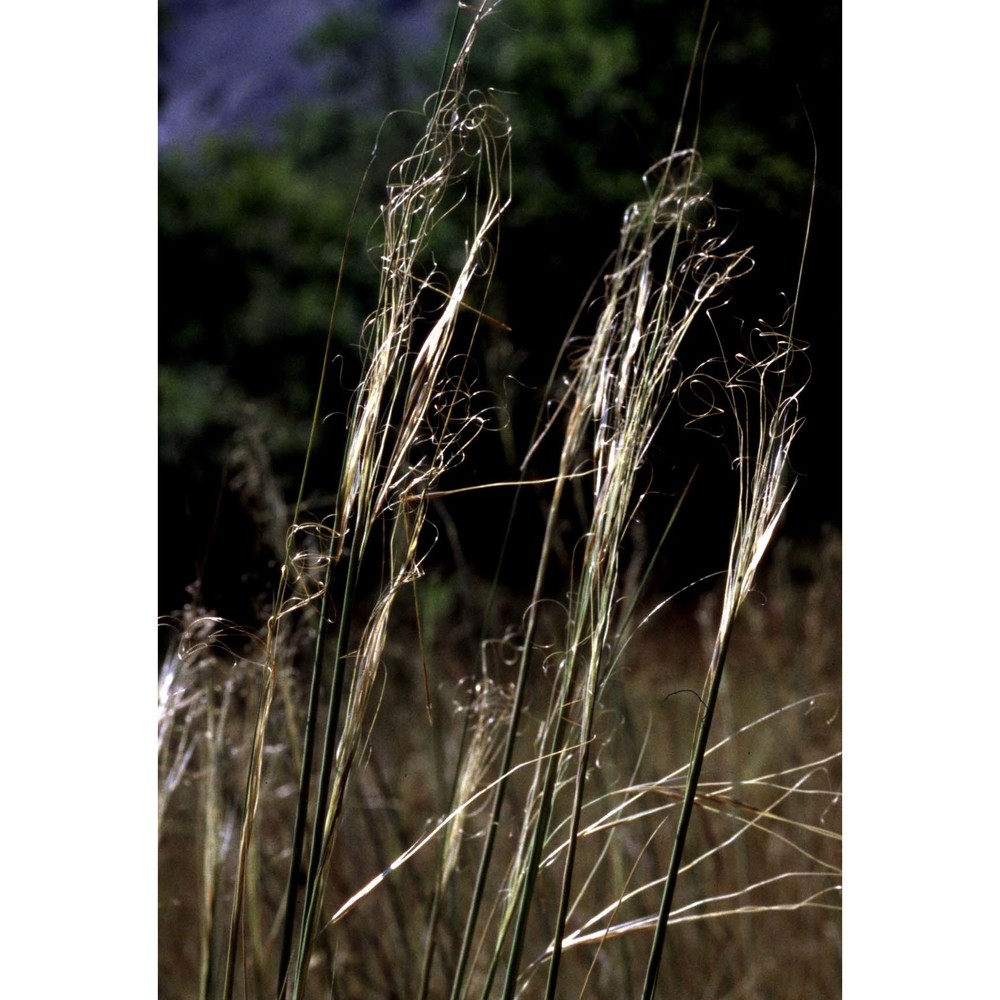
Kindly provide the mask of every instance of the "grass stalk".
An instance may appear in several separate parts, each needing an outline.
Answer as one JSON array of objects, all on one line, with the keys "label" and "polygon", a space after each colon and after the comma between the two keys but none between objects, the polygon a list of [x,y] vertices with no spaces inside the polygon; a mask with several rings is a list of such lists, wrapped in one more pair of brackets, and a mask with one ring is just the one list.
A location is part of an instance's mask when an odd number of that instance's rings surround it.
[{"label": "grass stalk", "polygon": [[[419,349],[411,349],[409,340],[418,306],[414,291],[415,261],[431,232],[435,205],[467,168],[457,160],[463,150],[452,138],[469,123],[469,109],[461,105],[463,76],[478,16],[446,86],[439,92],[424,137],[413,156],[399,165],[389,187],[390,200],[382,216],[386,232],[386,250],[383,256],[381,305],[372,322],[366,373],[352,412],[335,526],[328,555],[328,569],[339,561],[346,539],[350,539],[317,795],[292,997],[299,996],[311,943],[318,926],[325,870],[329,863],[350,772],[359,750],[368,700],[395,595],[418,571],[417,541],[425,518],[427,492],[450,461],[444,450],[461,447],[463,430],[447,431],[456,398],[447,403],[439,383],[459,309],[477,269],[477,257],[504,206],[494,189],[486,200],[469,253],[437,321]],[[347,668],[348,637],[359,570],[378,518],[389,516],[393,555],[388,584],[354,656],[343,727],[339,729]],[[295,860],[302,848],[302,825],[308,794],[307,781],[303,779],[288,889],[281,966],[287,966],[295,897]],[[476,169],[485,162],[491,185],[504,157],[484,154],[496,141],[489,115],[472,110],[482,140]],[[437,453],[425,467],[410,464],[416,447],[428,432],[434,408],[444,413],[444,432],[435,432]],[[303,777],[311,761],[311,743],[303,752]],[[399,379],[400,370],[409,369],[408,389]],[[325,617],[326,587],[321,608],[321,636]],[[323,658],[319,636],[315,663]],[[417,280],[417,291],[431,283]]]},{"label": "grass stalk", "polygon": [[[790,340],[773,335],[779,344],[773,354],[759,362],[750,364],[718,384],[736,418],[736,430],[739,442],[740,491],[718,630],[702,696],[694,743],[691,751],[688,774],[643,989],[643,1000],[651,1000],[655,991],[675,888],[728,650],[739,610],[750,592],[758,568],[790,496],[791,487],[786,484],[789,448],[802,422],[797,416],[797,392],[787,391],[786,375],[793,346]],[[771,411],[767,398],[773,370],[778,372],[778,398]],[[746,439],[753,433],[753,408],[758,408],[757,444],[752,452]]]}]

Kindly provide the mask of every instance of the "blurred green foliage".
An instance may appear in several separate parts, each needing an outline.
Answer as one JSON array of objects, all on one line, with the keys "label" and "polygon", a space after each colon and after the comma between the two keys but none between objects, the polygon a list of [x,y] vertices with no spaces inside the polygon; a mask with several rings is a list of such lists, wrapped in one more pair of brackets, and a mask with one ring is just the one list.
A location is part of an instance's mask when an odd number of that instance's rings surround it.
[{"label": "blurred green foliage", "polygon": [[[316,389],[316,351],[329,319],[331,298],[351,208],[351,192],[318,171],[302,171],[285,151],[260,149],[248,142],[219,141],[205,148],[196,164],[171,156],[160,165],[160,214],[161,432],[166,436],[197,435],[198,427],[190,408],[177,409],[186,394],[175,390],[190,378],[195,400],[209,383],[221,406],[205,409],[206,419],[230,423],[243,404],[267,405],[272,417],[295,426],[308,422]],[[373,286],[370,270],[349,259],[349,283],[362,294]],[[348,299],[340,318],[344,337],[359,327],[360,317],[350,311],[356,300]]]},{"label": "blurred green foliage", "polygon": [[[401,43],[390,22],[373,12],[332,17],[303,48],[302,56],[328,65],[330,99],[298,108],[284,121],[279,142],[264,146],[247,136],[212,139],[195,152],[164,154],[160,166],[160,271],[161,605],[167,611],[198,569],[188,538],[207,546],[205,523],[213,523],[213,544],[225,548],[218,514],[234,432],[250,423],[260,429],[284,492],[291,495],[304,450],[338,271],[355,201],[373,149],[379,152],[362,191],[333,332],[344,357],[325,412],[342,410],[364,318],[375,304],[378,277],[371,244],[387,169],[408,149],[420,126],[419,115],[401,112],[381,126],[387,111],[416,108],[437,85],[454,5],[443,1],[439,42],[417,53]],[[703,4],[694,0],[507,0],[483,29],[473,60],[473,84],[488,89],[513,122],[513,204],[501,237],[491,312],[513,328],[502,344],[492,332],[481,362],[488,368],[498,356],[520,364],[522,381],[538,385],[593,277],[615,244],[622,209],[641,191],[641,174],[671,149]],[[702,87],[699,67],[680,145],[692,144],[695,125],[717,204],[740,209],[728,225],[765,260],[761,298],[747,307],[746,317],[780,319],[779,292],[793,293],[812,178],[812,140],[806,118],[807,108],[821,149],[817,218],[835,222],[839,208],[839,3],[756,2],[713,4],[707,25],[714,30]],[[837,245],[805,293],[819,299],[834,351],[840,322],[829,311],[830,295],[839,301]]]}]

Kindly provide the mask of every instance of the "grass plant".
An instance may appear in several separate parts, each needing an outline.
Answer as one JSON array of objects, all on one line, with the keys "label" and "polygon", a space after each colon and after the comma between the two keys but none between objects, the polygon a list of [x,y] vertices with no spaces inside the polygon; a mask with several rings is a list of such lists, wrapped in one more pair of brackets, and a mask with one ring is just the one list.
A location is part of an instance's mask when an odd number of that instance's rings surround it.
[{"label": "grass plant", "polygon": [[[380,299],[362,334],[363,373],[345,421],[335,506],[321,519],[306,514],[304,476],[273,612],[260,633],[225,632],[222,622],[189,612],[160,676],[161,989],[162,997],[592,997],[837,995],[839,868],[835,597],[817,595],[831,577],[819,572],[809,584],[778,577],[790,554],[767,563],[793,483],[788,456],[801,421],[793,315],[784,330],[755,329],[736,347],[714,332],[712,318],[751,259],[720,236],[698,152],[679,143],[644,176],[644,196],[624,210],[619,244],[597,288],[600,310],[590,330],[582,312],[560,356],[516,485],[455,479],[483,433],[499,428],[498,403],[477,387],[469,359],[480,327],[489,323],[488,292],[508,190],[510,125],[486,94],[467,89],[466,74],[477,31],[496,4],[483,3],[426,108],[424,134],[388,177],[378,239]],[[669,412],[680,408],[693,420],[723,418],[731,423],[736,488],[728,563],[704,596],[655,596],[655,570],[674,521],[667,507],[651,546],[628,547],[650,501],[646,469]],[[546,514],[531,592],[505,635],[490,635],[490,624],[519,600],[497,584],[461,593],[434,575],[435,513],[462,489],[466,499],[489,487],[543,498]],[[809,632],[808,665],[762,656],[778,633],[787,645]],[[472,608],[484,624],[477,647],[450,621]],[[693,337],[704,363],[685,376],[678,355]],[[334,432],[319,400],[313,434]],[[466,235],[461,248],[441,244],[458,224]],[[535,473],[542,454],[556,455],[553,469]],[[792,934],[799,958],[774,944]],[[760,575],[771,597],[755,603]]]}]

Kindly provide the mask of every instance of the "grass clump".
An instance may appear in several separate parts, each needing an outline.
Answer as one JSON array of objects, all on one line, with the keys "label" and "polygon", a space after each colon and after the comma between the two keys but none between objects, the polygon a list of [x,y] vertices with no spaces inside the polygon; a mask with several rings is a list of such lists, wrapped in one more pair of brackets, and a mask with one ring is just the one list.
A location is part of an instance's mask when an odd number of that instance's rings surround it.
[{"label": "grass clump", "polygon": [[[205,617],[186,620],[161,677],[161,890],[170,923],[200,931],[183,937],[162,974],[164,996],[386,997],[653,996],[660,978],[685,995],[775,995],[795,977],[773,964],[752,915],[813,917],[808,934],[826,934],[839,901],[838,760],[829,734],[837,699],[822,692],[741,713],[740,682],[726,686],[739,624],[790,495],[789,452],[800,424],[792,331],[756,330],[735,353],[717,336],[691,376],[680,371],[682,345],[712,329],[710,313],[750,261],[720,237],[697,151],[678,145],[645,175],[643,196],[623,212],[619,244],[603,276],[592,330],[579,318],[560,356],[516,485],[456,479],[483,432],[499,427],[496,401],[477,388],[469,357],[488,312],[488,295],[501,218],[509,203],[509,124],[486,94],[466,89],[466,72],[476,33],[495,5],[483,3],[426,113],[423,135],[390,175],[380,220],[378,304],[362,331],[363,371],[343,426],[343,456],[332,509],[321,519],[306,515],[304,474],[273,614],[249,646]],[[700,605],[652,597],[655,570],[673,521],[669,509],[649,547],[629,544],[649,501],[647,463],[669,411],[680,407],[692,419],[727,417],[734,427],[736,496],[728,560],[719,585]],[[490,486],[542,498],[545,515],[531,592],[506,636],[491,635],[491,624],[516,594],[433,591],[434,512]],[[448,615],[477,605],[484,628],[477,649],[449,640]],[[762,732],[798,734],[785,755],[761,749]],[[831,942],[817,940],[824,979],[835,976]],[[465,236],[461,249],[440,242],[459,225]],[[318,400],[313,434],[331,432]],[[711,742],[721,705],[729,735]],[[555,462],[542,476],[532,470],[545,454]],[[705,675],[693,669],[705,641]]]}]

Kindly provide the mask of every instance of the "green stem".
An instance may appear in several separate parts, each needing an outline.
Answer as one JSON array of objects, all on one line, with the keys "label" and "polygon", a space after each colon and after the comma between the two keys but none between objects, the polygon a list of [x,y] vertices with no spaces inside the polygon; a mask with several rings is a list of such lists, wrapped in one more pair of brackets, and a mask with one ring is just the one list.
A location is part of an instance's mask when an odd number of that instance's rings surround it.
[{"label": "green stem", "polygon": [[546,1000],[554,1000],[561,957],[561,945],[565,929],[569,902],[586,777],[597,695],[596,677],[592,677],[586,712],[586,718],[576,773],[572,813],[556,925],[553,937],[553,950],[550,962],[545,995]]},{"label": "green stem", "polygon": [[336,645],[336,658],[328,708],[323,754],[318,785],[309,863],[305,884],[305,903],[301,927],[293,999],[298,997],[302,986],[301,979],[308,960],[309,942],[320,890],[317,884],[319,870],[325,846],[325,817],[337,742],[337,731],[342,697],[353,598],[358,572],[357,546],[350,546]]},{"label": "green stem", "polygon": [[[277,980],[277,999],[282,1000],[286,993],[288,968],[290,961],[301,863],[311,783],[312,764],[314,753],[322,665],[326,633],[327,610],[329,599],[329,585],[322,594],[319,612],[320,616],[313,661],[311,682],[303,746],[299,788],[285,905],[285,916]],[[336,539],[331,539],[330,556]]]},{"label": "green stem", "polygon": [[506,1000],[513,998],[517,984],[517,977],[535,881],[550,820],[563,739],[570,713],[570,704],[576,677],[576,656],[572,653],[564,666],[564,676],[556,713],[556,726],[546,753],[547,761],[544,781],[539,801],[538,814],[532,836],[531,846],[522,877],[519,892],[518,908],[502,997]]},{"label": "green stem", "polygon": [[500,778],[496,786],[490,818],[486,829],[483,849],[450,996],[450,1000],[459,1000],[490,864],[510,767],[517,737],[537,619],[537,611],[547,568],[549,553],[555,536],[556,520],[561,501],[565,478],[559,478],[555,485],[552,503],[547,520],[541,555],[524,635],[517,680],[508,731],[500,767]]},{"label": "green stem", "polygon": [[708,695],[702,706],[680,815],[675,835],[669,868],[650,954],[642,996],[642,1000],[652,1000],[661,964],[666,932],[685,842],[710,731],[732,629],[732,616],[728,616],[726,626],[716,640],[711,661]]}]

